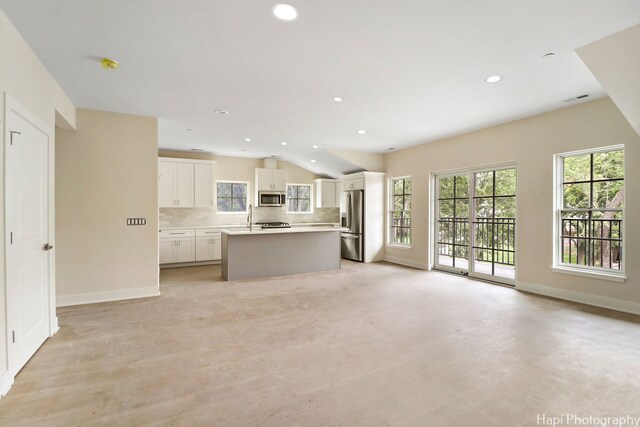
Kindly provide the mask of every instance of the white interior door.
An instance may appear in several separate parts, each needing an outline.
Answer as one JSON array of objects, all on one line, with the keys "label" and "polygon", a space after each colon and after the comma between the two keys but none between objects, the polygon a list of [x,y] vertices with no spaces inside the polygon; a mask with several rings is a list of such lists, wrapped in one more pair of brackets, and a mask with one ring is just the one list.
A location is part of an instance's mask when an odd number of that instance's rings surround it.
[{"label": "white interior door", "polygon": [[6,170],[7,270],[7,312],[9,363],[10,369],[14,374],[18,372],[46,339],[49,335],[51,309],[49,257],[49,229],[49,176],[50,136],[12,108],[8,108],[6,123],[7,127],[6,152]]}]

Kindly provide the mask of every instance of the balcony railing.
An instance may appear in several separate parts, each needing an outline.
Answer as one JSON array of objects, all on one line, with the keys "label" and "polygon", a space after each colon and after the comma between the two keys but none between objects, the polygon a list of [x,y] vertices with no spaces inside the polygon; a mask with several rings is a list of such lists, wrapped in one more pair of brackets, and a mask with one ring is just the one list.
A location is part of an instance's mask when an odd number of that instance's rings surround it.
[{"label": "balcony railing", "polygon": [[[570,218],[561,218],[561,263],[622,270],[622,219],[596,218]],[[563,211],[563,216],[567,215]]]}]

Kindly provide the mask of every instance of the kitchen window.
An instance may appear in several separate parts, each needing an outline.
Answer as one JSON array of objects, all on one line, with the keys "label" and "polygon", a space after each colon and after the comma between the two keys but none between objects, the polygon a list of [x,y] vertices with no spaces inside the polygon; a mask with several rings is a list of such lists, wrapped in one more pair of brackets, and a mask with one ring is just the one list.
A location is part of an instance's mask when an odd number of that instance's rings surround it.
[{"label": "kitchen window", "polygon": [[248,199],[248,182],[224,181],[217,181],[216,186],[216,204],[218,213],[247,213]]},{"label": "kitchen window", "polygon": [[390,194],[390,226],[389,243],[394,245],[411,246],[411,204],[412,182],[411,177],[402,177],[389,180]]},{"label": "kitchen window", "polygon": [[287,206],[287,213],[312,213],[312,186],[309,184],[287,184],[287,198],[286,202]]},{"label": "kitchen window", "polygon": [[624,279],[624,151],[622,145],[556,155],[556,194],[555,201],[556,223],[556,251],[554,271],[566,273],[586,274],[600,276],[608,276],[616,280]]}]

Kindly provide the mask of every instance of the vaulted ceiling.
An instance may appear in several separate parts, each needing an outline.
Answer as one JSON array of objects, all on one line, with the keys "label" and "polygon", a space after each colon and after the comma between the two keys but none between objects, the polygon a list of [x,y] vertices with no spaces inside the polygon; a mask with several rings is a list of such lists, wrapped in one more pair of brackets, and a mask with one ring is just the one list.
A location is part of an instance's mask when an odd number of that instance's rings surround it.
[{"label": "vaulted ceiling", "polygon": [[[636,0],[439,1],[431,0],[291,0],[299,14],[297,21],[285,22],[275,19],[271,12],[276,1],[200,0],[163,1],[153,0],[0,0],[1,7],[77,107],[159,117],[159,147],[185,150],[200,149],[222,155],[260,157],[277,156],[319,173],[335,174],[342,167],[330,149],[383,152],[435,140],[604,96],[602,87],[574,52],[577,48],[640,22],[640,3]],[[103,57],[117,59],[121,65],[117,71],[103,70],[98,61]],[[494,74],[504,77],[499,83],[488,84],[484,79]],[[564,101],[586,93],[590,97],[572,102]]]}]

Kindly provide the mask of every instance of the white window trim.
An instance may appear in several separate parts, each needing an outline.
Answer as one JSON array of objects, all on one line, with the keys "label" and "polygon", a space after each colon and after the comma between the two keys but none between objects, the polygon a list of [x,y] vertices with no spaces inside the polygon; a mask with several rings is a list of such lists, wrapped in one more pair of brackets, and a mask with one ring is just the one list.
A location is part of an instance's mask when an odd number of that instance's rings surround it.
[{"label": "white window trim", "polygon": [[[412,248],[412,244],[409,244],[391,241],[393,214],[393,200],[394,194],[392,184],[394,180],[409,179],[412,181],[412,208],[409,212],[413,213],[413,181],[411,175],[404,175],[406,176],[401,176],[389,178],[387,184],[387,195],[388,205],[386,242],[386,246],[390,248],[408,250]],[[412,218],[410,230],[411,241],[413,242],[413,216]]]},{"label": "white window trim", "polygon": [[[618,150],[624,150],[624,143],[615,145],[555,154],[553,167],[554,171],[553,189],[554,193],[553,228],[553,263],[551,268],[553,272],[584,277],[618,282],[622,282],[626,281],[626,226],[622,226],[622,269],[618,270],[604,269],[599,267],[587,266],[579,266],[572,264],[566,264],[559,261],[561,250],[560,226],[561,216],[560,212],[563,206],[563,184],[564,180],[563,171],[563,159],[567,157],[572,157],[595,153],[599,153]],[[623,225],[626,217],[626,203],[623,203],[622,211]],[[625,152],[624,159],[624,170],[626,175],[627,167],[627,157]],[[626,177],[624,175],[623,186],[626,195]]]},{"label": "white window trim", "polygon": [[[223,180],[215,180],[214,194],[215,206],[216,214],[225,215],[244,215],[248,214],[249,199],[250,189],[250,183],[247,181]],[[218,211],[218,200],[217,187],[218,183],[244,184],[247,186],[246,199],[245,206],[248,208],[243,211]]]},{"label": "white window trim", "polygon": [[308,186],[310,189],[310,204],[309,211],[302,211],[304,212],[296,211],[288,211],[288,202],[285,208],[286,214],[312,214],[314,211],[314,193],[313,189],[314,185],[307,183],[286,183],[286,187],[285,187],[288,200],[288,186]]}]

